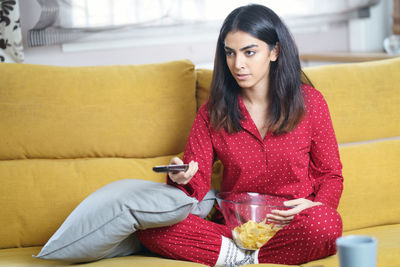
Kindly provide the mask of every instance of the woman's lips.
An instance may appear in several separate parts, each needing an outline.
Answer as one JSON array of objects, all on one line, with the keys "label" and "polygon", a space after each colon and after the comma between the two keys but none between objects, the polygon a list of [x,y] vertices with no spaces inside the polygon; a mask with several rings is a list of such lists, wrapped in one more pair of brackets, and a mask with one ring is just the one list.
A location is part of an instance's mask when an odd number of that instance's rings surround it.
[{"label": "woman's lips", "polygon": [[235,74],[238,80],[243,80],[247,79],[250,75],[251,74]]}]

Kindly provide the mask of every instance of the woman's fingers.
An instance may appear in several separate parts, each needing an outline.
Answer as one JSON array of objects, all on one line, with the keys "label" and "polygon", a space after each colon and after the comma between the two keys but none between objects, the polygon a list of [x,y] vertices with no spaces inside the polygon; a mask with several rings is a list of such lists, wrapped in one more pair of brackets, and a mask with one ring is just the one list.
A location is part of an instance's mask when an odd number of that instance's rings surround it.
[{"label": "woman's fingers", "polygon": [[282,227],[286,225],[290,224],[291,220],[282,221],[276,220],[271,220],[267,221],[270,223],[274,223],[274,228],[275,226],[278,227]]},{"label": "woman's fingers", "polygon": [[[169,176],[172,181],[178,184],[184,185],[188,183],[198,170],[198,163],[193,161],[190,161],[188,169],[184,172],[182,171],[174,173],[172,172],[169,173]],[[171,164],[183,164],[183,161],[176,157],[172,159],[171,160]]]},{"label": "woman's fingers", "polygon": [[[168,172],[168,175],[172,181],[178,184],[181,184],[182,180],[182,176],[183,172]],[[183,164],[183,161],[178,157],[172,157],[169,164],[172,165],[178,165]]]},{"label": "woman's fingers", "polygon": [[303,210],[304,208],[304,207],[300,205],[291,209],[285,210],[272,210],[271,213],[278,216],[286,218],[287,217],[291,217],[297,214]]},{"label": "woman's fingers", "polygon": [[187,179],[191,179],[196,173],[198,170],[198,163],[193,161],[192,160],[189,164],[189,167],[185,174],[185,176]]},{"label": "woman's fingers", "polygon": [[170,160],[170,164],[173,165],[179,165],[184,164],[182,160],[178,157],[174,157]]},{"label": "woman's fingers", "polygon": [[270,221],[277,221],[281,222],[286,221],[291,222],[289,221],[293,220],[294,216],[290,216],[286,217],[281,216],[272,214],[268,214],[267,216]]},{"label": "woman's fingers", "polygon": [[309,200],[302,198],[298,199],[283,202],[286,207],[292,206],[293,208],[285,210],[272,210],[271,212],[271,216],[275,216],[277,220],[282,220],[286,218],[291,218],[292,220],[294,216],[304,210],[308,208],[316,205],[320,205],[322,203],[317,202],[313,202]]},{"label": "woman's fingers", "polygon": [[268,214],[268,218],[274,219],[277,220],[289,220],[293,219],[294,216],[282,216],[274,214]]},{"label": "woman's fingers", "polygon": [[172,181],[173,181],[178,184],[186,184],[187,178],[186,178],[184,173],[182,172],[178,172],[180,173],[170,174],[169,174]]},{"label": "woman's fingers", "polygon": [[286,206],[297,206],[306,202],[307,200],[303,198],[298,198],[300,199],[296,199],[285,201],[283,204]]},{"label": "woman's fingers", "polygon": [[272,213],[267,215],[268,219],[272,222],[280,224],[287,224],[291,222],[296,214],[298,214],[303,208],[301,204],[304,202],[300,199],[297,199],[293,200],[284,202],[285,206],[294,206],[293,208],[286,210],[273,210],[270,212]]},{"label": "woman's fingers", "polygon": [[270,212],[272,213],[267,215],[268,220],[275,223],[282,224],[286,224],[290,223],[293,219],[295,215],[308,208],[317,205],[321,205],[321,203],[319,202],[313,202],[309,200],[302,198],[298,199],[296,199],[283,202],[286,207],[292,206],[293,208],[285,210],[273,210]]},{"label": "woman's fingers", "polygon": [[195,174],[197,172],[198,168],[198,163],[193,161],[192,160],[189,164],[189,168],[188,169],[184,174],[184,181],[183,179],[182,184],[187,184]]}]

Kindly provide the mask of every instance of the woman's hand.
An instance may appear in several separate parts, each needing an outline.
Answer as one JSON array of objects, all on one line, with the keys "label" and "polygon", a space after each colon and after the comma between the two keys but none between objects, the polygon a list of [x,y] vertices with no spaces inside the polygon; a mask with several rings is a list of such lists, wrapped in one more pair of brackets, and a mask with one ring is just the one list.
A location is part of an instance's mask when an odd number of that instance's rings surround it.
[{"label": "woman's hand", "polygon": [[[177,172],[168,172],[168,174],[171,180],[176,183],[180,185],[184,185],[188,183],[198,170],[198,163],[193,161],[191,161],[188,168],[184,173],[183,171]],[[175,165],[184,164],[182,160],[177,157],[175,157],[171,159],[170,163],[171,165]]]},{"label": "woman's hand", "polygon": [[282,225],[286,225],[290,223],[293,219],[295,215],[299,213],[303,210],[314,206],[321,205],[323,204],[319,202],[314,202],[310,200],[303,198],[299,198],[301,199],[296,199],[283,202],[285,206],[293,206],[293,208],[286,210],[272,210],[271,213],[273,214],[268,214],[267,217],[271,222]]}]

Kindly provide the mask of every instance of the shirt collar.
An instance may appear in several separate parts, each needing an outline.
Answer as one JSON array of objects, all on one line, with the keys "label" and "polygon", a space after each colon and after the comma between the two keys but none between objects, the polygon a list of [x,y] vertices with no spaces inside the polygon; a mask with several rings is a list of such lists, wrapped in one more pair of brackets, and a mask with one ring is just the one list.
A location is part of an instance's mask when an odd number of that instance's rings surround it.
[{"label": "shirt collar", "polygon": [[239,105],[239,109],[243,117],[240,123],[241,123],[241,127],[257,138],[262,141],[261,135],[260,134],[257,128],[248,111],[244,103],[240,94],[239,95],[238,99]]}]

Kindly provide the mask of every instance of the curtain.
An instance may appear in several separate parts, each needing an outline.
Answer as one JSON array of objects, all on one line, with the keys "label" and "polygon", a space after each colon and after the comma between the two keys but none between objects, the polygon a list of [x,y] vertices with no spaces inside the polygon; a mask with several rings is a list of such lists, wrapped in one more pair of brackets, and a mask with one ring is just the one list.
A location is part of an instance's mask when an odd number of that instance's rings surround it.
[{"label": "curtain", "polygon": [[0,62],[22,62],[24,58],[22,40],[22,36],[20,22],[20,16],[19,11],[18,0],[0,0]]},{"label": "curtain", "polygon": [[236,7],[250,3],[257,3],[267,5],[284,18],[289,27],[302,27],[346,21],[356,18],[368,17],[370,7],[376,4],[381,0],[256,0],[250,1],[240,0],[116,0],[36,0],[40,5],[42,10],[40,18],[36,25],[28,32],[28,46],[39,46],[61,44],[75,41],[80,39],[92,41],[100,41],[127,38],[146,38],[144,33],[150,30],[156,35],[161,31],[167,35],[171,33],[180,33],[185,31],[198,32],[218,29],[224,17]]},{"label": "curtain", "polygon": [[[37,0],[42,9],[40,18],[36,25],[28,31],[28,43],[31,47],[66,43],[80,39],[88,39],[97,41],[128,38],[134,36],[141,38],[142,33],[151,28],[165,32],[170,31],[171,27],[184,27],[188,24],[193,24],[194,21],[198,23],[201,19],[201,7],[203,2],[208,0],[84,0]],[[194,10],[190,15],[197,14],[191,17],[186,14],[185,7]]]}]

